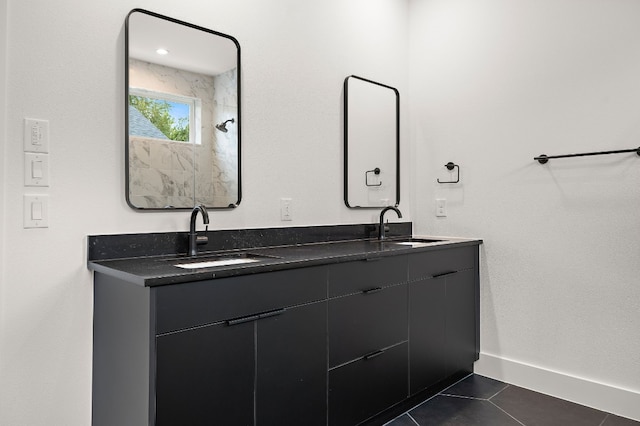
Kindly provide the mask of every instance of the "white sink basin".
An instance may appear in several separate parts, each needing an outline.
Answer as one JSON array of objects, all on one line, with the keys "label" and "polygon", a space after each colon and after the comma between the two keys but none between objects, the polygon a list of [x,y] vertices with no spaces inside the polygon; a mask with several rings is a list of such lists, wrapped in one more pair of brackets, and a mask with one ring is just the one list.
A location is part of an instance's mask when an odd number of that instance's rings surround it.
[{"label": "white sink basin", "polygon": [[186,269],[195,269],[213,267],[227,266],[234,265],[257,262],[260,260],[258,259],[248,258],[230,258],[215,260],[207,261],[176,264],[174,266]]},{"label": "white sink basin", "polygon": [[387,244],[404,245],[414,247],[420,247],[443,241],[445,241],[441,239],[417,238],[409,238],[405,239],[392,240],[394,239],[387,240],[383,240],[384,243]]}]

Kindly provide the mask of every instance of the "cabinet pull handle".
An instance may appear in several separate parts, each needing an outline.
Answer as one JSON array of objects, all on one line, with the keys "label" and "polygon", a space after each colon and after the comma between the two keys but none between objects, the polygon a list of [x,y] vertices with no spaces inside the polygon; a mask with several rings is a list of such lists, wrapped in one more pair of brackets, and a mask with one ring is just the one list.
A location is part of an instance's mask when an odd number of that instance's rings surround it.
[{"label": "cabinet pull handle", "polygon": [[364,360],[369,360],[377,357],[381,355],[386,351],[382,350],[379,350],[374,352],[373,352],[364,356]]},{"label": "cabinet pull handle", "polygon": [[279,315],[283,314],[286,310],[285,308],[281,308],[283,309],[279,309],[272,311],[267,312],[259,315],[259,319],[261,319]]},{"label": "cabinet pull handle", "polygon": [[434,275],[433,274],[433,278],[439,278],[445,276],[454,274],[458,272],[459,271],[451,271],[442,273]]},{"label": "cabinet pull handle", "polygon": [[375,287],[373,288],[367,289],[362,291],[363,294],[370,294],[378,292],[384,289],[382,288],[384,287]]},{"label": "cabinet pull handle", "polygon": [[257,315],[252,315],[235,319],[229,320],[226,321],[226,325],[230,326],[237,325],[256,320],[260,318],[260,314],[255,314]]},{"label": "cabinet pull handle", "polygon": [[230,326],[237,325],[248,322],[256,321],[257,320],[274,316],[282,314],[287,310],[283,308],[259,314],[256,314],[226,321],[226,325]]}]

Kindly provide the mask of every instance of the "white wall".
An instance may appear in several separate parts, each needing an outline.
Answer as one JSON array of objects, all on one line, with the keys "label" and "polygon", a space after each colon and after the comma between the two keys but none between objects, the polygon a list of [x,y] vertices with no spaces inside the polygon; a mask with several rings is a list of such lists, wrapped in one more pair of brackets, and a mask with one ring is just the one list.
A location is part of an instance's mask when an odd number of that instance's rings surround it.
[{"label": "white wall", "polygon": [[0,217],[0,365],[2,365],[3,352],[4,318],[3,312],[4,300],[3,294],[4,272],[4,249],[5,245],[4,224],[5,222],[4,207],[5,189],[4,191],[5,171],[6,158],[5,151],[5,139],[6,133],[5,129],[6,99],[6,56],[7,34],[7,22],[6,18],[7,0],[0,0],[0,100],[0,140],[0,212],[4,212]]},{"label": "white wall", "polygon": [[[411,143],[416,160],[414,221],[419,231],[431,234],[484,237],[482,251],[481,360],[476,371],[640,419],[640,202],[640,158],[634,154],[555,160],[544,166],[533,161],[533,156],[632,148],[640,146],[640,28],[637,24],[640,2],[587,0],[412,0],[410,45]],[[452,160],[462,168],[460,185],[438,185],[435,180],[449,177],[443,165]],[[448,199],[448,218],[434,218],[436,197]],[[622,389],[624,404],[609,400]]]},{"label": "white wall", "polygon": [[[86,268],[86,234],[152,232],[187,230],[188,213],[136,213],[127,206],[124,198],[123,23],[130,8],[141,7],[235,36],[242,46],[243,168],[243,201],[235,211],[211,212],[213,228],[227,228],[372,222],[377,212],[347,210],[342,200],[342,153],[341,96],[343,79],[353,73],[397,87],[401,93],[407,93],[408,73],[407,2],[394,0],[327,0],[319,2],[245,0],[234,2],[217,0],[182,2],[163,0],[114,0],[107,2],[24,0],[8,0],[8,55],[7,114],[6,177],[2,187],[7,203],[2,212],[6,227],[2,240],[6,245],[0,291],[1,311],[0,425],[88,425],[90,420],[92,312],[92,276]],[[25,116],[50,120],[51,148],[51,187],[42,191],[23,189],[22,121]],[[50,228],[42,230],[22,229],[22,193],[38,192],[50,195]],[[294,222],[279,221],[279,197],[292,197]],[[404,187],[401,207],[410,205],[410,189]],[[407,207],[405,217],[412,220]]]}]

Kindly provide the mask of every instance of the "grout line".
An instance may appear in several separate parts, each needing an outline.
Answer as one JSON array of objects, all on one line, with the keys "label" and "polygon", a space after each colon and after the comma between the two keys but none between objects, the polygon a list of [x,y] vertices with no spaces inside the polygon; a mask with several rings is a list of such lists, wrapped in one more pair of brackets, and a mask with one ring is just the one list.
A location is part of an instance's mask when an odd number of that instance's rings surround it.
[{"label": "grout line", "polygon": [[510,384],[506,383],[505,382],[505,386],[493,395],[492,396],[487,399],[490,400],[499,394],[510,386]]},{"label": "grout line", "polygon": [[438,395],[441,394],[457,384],[466,379],[469,377],[474,375],[474,373],[471,373],[457,381],[449,386],[438,393]]},{"label": "grout line", "polygon": [[475,397],[465,396],[461,395],[449,394],[444,394],[442,393],[438,395],[441,396],[456,398],[465,399],[484,401],[488,401],[487,399]]},{"label": "grout line", "polygon": [[471,373],[457,381],[441,391],[441,392],[435,394],[430,397],[429,398],[410,408],[405,412],[399,415],[394,419],[389,421],[387,424],[390,423],[396,419],[405,415],[409,416],[416,425],[421,426],[417,422],[409,413],[409,412],[422,405],[428,402],[432,399],[438,396],[448,396],[464,398],[473,399],[473,398],[451,395],[441,393],[452,387],[471,376],[475,373]]},{"label": "grout line", "polygon": [[417,426],[421,426],[420,425],[408,412],[407,415]]},{"label": "grout line", "polygon": [[607,414],[600,424],[599,425],[599,426],[603,426],[605,422],[610,416],[612,414]]},{"label": "grout line", "polygon": [[497,405],[491,401],[489,400],[488,402],[490,403],[510,417],[523,426],[527,426],[525,424],[521,422],[516,418],[512,415]]}]

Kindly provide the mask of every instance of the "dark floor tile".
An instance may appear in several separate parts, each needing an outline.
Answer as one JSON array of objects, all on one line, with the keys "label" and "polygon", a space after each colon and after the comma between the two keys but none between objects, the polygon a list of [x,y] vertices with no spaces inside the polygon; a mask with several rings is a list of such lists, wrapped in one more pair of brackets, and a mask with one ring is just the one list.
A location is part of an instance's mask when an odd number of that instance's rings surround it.
[{"label": "dark floor tile", "polygon": [[416,426],[416,424],[409,416],[405,414],[386,424],[383,426]]},{"label": "dark floor tile", "polygon": [[602,426],[639,426],[640,422],[610,414],[605,420],[602,424]]},{"label": "dark floor tile", "polygon": [[492,402],[527,426],[565,426],[570,425],[591,426],[600,426],[607,414],[601,411],[522,388],[511,385],[491,399]]},{"label": "dark floor tile", "polygon": [[472,397],[482,399],[489,399],[509,385],[500,381],[499,381],[475,374],[472,374],[464,379],[441,392],[440,394]]},{"label": "dark floor tile", "polygon": [[446,396],[438,395],[410,411],[409,413],[417,422],[421,426],[470,426],[474,425],[481,426],[522,426],[522,425],[488,401],[476,399]]}]

